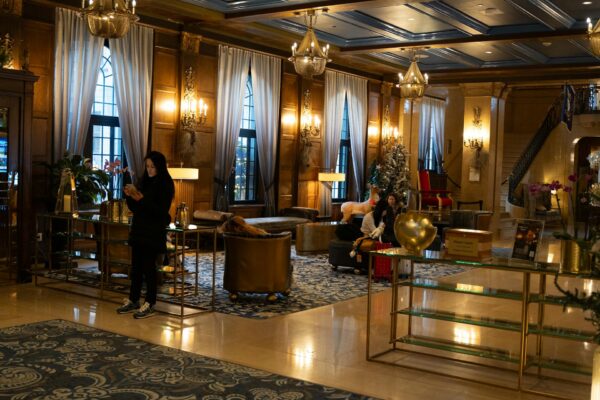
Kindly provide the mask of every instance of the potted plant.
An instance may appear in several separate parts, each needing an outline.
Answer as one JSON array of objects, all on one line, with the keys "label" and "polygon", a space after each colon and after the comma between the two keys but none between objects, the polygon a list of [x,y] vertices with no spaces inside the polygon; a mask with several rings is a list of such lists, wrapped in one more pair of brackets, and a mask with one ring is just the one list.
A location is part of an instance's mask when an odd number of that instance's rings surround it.
[{"label": "potted plant", "polygon": [[57,193],[62,171],[66,169],[70,170],[74,178],[76,189],[76,193],[79,203],[91,206],[95,205],[108,195],[109,176],[104,170],[96,169],[92,167],[90,158],[86,158],[80,155],[72,155],[68,152],[65,152],[63,158],[52,164],[46,163],[41,163],[51,172],[51,192],[54,200]]}]

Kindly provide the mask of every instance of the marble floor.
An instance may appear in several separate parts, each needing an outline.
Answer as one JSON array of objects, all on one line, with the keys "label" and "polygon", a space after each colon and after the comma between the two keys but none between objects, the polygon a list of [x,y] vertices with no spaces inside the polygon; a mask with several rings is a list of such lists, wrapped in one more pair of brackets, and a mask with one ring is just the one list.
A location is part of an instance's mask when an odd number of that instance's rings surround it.
[{"label": "marble floor", "polygon": [[[0,328],[50,319],[64,319],[151,342],[288,376],[384,399],[511,399],[540,399],[545,397],[385,364],[366,361],[367,297],[362,297],[302,312],[261,320],[248,319],[216,313],[208,313],[184,319],[159,313],[149,319],[135,320],[130,314],[120,315],[115,313],[116,294],[110,301],[97,299],[93,290],[77,287],[68,289],[81,290],[81,295],[29,284],[0,286]],[[473,326],[447,322],[429,323],[422,319],[420,324],[414,324],[413,328],[423,334],[433,329],[470,343],[484,342],[499,345],[506,344],[508,351],[515,352],[514,333]],[[496,304],[481,296],[456,297],[455,293],[432,295],[425,292],[419,295],[426,307],[442,307],[453,311],[468,309],[475,313],[485,314],[490,312],[510,318],[520,308],[507,302]],[[473,271],[450,277],[450,281],[473,285],[494,282],[494,286],[510,289],[520,287],[520,282],[510,273],[484,273]],[[385,348],[391,289],[374,296],[372,305],[374,328],[371,335],[372,344],[383,337],[381,344]],[[567,354],[571,357],[590,363],[593,350],[589,345],[556,343],[548,340],[543,348],[551,354]],[[422,364],[424,369],[434,371],[450,368],[442,361],[434,360]],[[589,398],[588,394],[590,386],[583,386],[577,398]],[[559,310],[550,319],[573,318]],[[470,371],[457,369],[458,374],[475,374],[478,367]]]}]

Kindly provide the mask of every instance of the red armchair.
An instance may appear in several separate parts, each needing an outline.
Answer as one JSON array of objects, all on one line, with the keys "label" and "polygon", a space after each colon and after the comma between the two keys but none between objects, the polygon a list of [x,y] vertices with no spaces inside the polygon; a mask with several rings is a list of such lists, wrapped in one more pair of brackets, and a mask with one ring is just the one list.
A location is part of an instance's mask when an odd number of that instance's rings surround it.
[{"label": "red armchair", "polygon": [[430,181],[430,170],[418,170],[419,178],[418,182],[419,184],[419,212],[424,206],[429,207],[433,206],[436,207],[441,216],[442,208],[447,207],[452,209],[453,201],[451,195],[451,191],[443,189],[432,189]]}]

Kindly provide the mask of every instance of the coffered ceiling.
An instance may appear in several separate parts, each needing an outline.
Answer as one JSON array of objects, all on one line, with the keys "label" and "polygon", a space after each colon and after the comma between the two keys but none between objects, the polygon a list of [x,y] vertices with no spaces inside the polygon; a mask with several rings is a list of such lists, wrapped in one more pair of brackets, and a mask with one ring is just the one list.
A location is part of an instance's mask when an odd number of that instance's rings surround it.
[{"label": "coffered ceiling", "polygon": [[444,82],[479,81],[494,79],[510,80],[600,78],[600,59],[591,53],[586,35],[586,18],[591,17],[594,22],[600,17],[600,0],[445,0],[441,1],[419,0],[336,0],[330,1],[270,0],[137,0],[140,14],[181,23],[183,29],[203,34],[208,38],[227,38],[284,56],[288,55],[291,43],[300,40],[306,30],[302,12],[308,9],[328,10],[318,17],[315,30],[321,45],[331,44],[330,56],[336,66],[375,76],[385,76],[391,79],[392,75],[407,68],[411,58],[416,52],[421,70],[430,73],[432,84],[437,79]]}]

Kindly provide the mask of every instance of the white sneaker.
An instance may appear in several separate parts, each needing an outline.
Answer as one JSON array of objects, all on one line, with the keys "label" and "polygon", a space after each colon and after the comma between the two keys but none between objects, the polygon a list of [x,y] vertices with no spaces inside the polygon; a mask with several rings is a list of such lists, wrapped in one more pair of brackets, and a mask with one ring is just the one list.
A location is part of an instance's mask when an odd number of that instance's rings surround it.
[{"label": "white sneaker", "polygon": [[140,309],[133,314],[134,318],[139,319],[146,318],[152,316],[154,313],[154,306],[147,302],[146,302],[139,308]]}]

